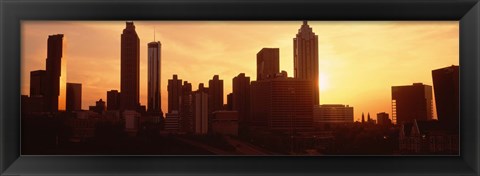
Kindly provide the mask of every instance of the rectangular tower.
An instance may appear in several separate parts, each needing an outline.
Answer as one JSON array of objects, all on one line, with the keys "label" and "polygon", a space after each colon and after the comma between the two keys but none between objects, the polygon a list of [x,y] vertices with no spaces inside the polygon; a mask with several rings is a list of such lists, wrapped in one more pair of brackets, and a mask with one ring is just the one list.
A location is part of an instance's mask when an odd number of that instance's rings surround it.
[{"label": "rectangular tower", "polygon": [[139,90],[140,68],[140,40],[135,30],[134,22],[126,22],[126,27],[121,35],[121,91],[121,110],[138,110],[140,105],[139,100]]},{"label": "rectangular tower", "polygon": [[152,42],[148,43],[148,101],[147,99],[148,112],[155,113],[162,113],[161,106],[161,70],[161,44],[158,40],[157,42]]}]

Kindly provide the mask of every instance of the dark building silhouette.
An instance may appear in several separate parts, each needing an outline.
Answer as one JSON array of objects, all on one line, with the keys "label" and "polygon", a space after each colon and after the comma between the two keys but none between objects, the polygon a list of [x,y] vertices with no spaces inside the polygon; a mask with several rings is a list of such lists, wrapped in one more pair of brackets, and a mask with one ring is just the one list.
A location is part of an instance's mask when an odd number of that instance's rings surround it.
[{"label": "dark building silhouette", "polygon": [[233,93],[229,93],[228,95],[227,93],[227,102],[224,106],[224,110],[231,111],[232,111],[233,107]]},{"label": "dark building silhouette", "polygon": [[442,123],[453,125],[458,127],[459,121],[459,66],[455,66],[451,65],[453,66],[437,69],[432,71],[433,82],[438,120]]},{"label": "dark building silhouette", "polygon": [[203,91],[201,91],[199,86],[199,90],[194,92],[192,98],[193,96],[193,103],[192,101],[193,106],[193,110],[194,126],[193,124],[194,133],[199,134],[206,134],[208,131],[208,120],[209,122],[208,113],[208,94]]},{"label": "dark building silhouette", "polygon": [[140,105],[139,100],[139,91],[140,69],[140,40],[135,30],[134,22],[126,22],[126,27],[121,35],[121,92],[120,97],[121,95],[121,110],[138,110]]},{"label": "dark building silhouette", "polygon": [[318,42],[318,36],[313,32],[311,27],[307,23],[307,21],[303,21],[303,23],[301,27],[293,40],[294,52],[294,78],[307,79],[313,82],[313,87],[312,85],[313,93],[313,101],[314,105],[319,105],[319,79]]},{"label": "dark building silhouette", "polygon": [[81,110],[82,98],[82,84],[78,83],[67,83],[66,100],[66,110],[69,111],[79,111]]},{"label": "dark building silhouette", "polygon": [[46,71],[46,79],[47,85],[45,93],[45,102],[46,110],[50,112],[55,112],[59,110],[65,110],[66,106],[66,60],[63,56],[63,44],[64,34],[57,34],[55,35],[51,35],[48,37],[47,48]]},{"label": "dark building silhouette", "polygon": [[283,77],[277,77],[277,78],[258,81],[253,81],[251,84],[250,105],[251,117],[251,126],[265,127],[269,130],[281,131],[291,133],[291,132],[306,131],[313,129],[313,102],[311,85],[311,81],[307,80]]},{"label": "dark building silhouette", "polygon": [[414,83],[413,85],[399,86],[392,86],[392,117],[395,121],[396,118],[396,124],[401,124],[405,122],[413,122],[414,119],[419,120],[431,120],[433,117],[432,91],[432,87],[421,83]]},{"label": "dark building silhouette", "polygon": [[102,114],[106,109],[105,102],[101,99],[98,101],[96,101],[96,105],[94,106],[89,106],[89,110],[97,113]]},{"label": "dark building silhouette", "polygon": [[119,90],[109,90],[111,91],[107,91],[107,109],[108,111],[112,111],[119,110],[120,108],[120,92],[117,91]]},{"label": "dark building silhouette", "polygon": [[46,71],[44,70],[37,70],[35,71],[31,71],[30,74],[30,95],[31,97],[40,96],[42,97],[45,96],[47,85]]},{"label": "dark building silhouette", "polygon": [[238,76],[234,77],[232,82],[233,96],[233,110],[238,112],[238,120],[241,125],[244,125],[244,123],[248,122],[248,118],[250,114],[250,77],[246,77],[244,73],[240,73]]},{"label": "dark building silhouette", "polygon": [[192,111],[192,85],[188,81],[184,81],[183,84],[182,89],[182,93],[180,105],[180,129],[185,132],[193,132],[193,128],[194,122]]},{"label": "dark building silhouette", "polygon": [[223,98],[224,100],[223,94],[223,80],[220,80],[218,75],[214,75],[213,79],[209,80],[208,99],[208,107],[209,117],[211,117],[211,116],[214,111],[222,110],[223,108]]},{"label": "dark building silhouette", "polygon": [[169,79],[168,82],[167,88],[168,92],[168,112],[170,113],[174,111],[179,111],[180,109],[180,99],[182,95],[182,80],[177,78],[179,77],[177,75],[173,75],[173,79]]},{"label": "dark building silhouette", "polygon": [[392,124],[392,122],[389,117],[389,114],[385,112],[380,112],[382,113],[377,113],[377,124],[383,126],[388,126]]},{"label": "dark building silhouette", "polygon": [[313,115],[314,124],[318,126],[320,125],[327,124],[334,124],[353,123],[354,121],[354,108],[349,106],[350,105],[334,104],[324,104],[322,105],[318,105],[314,106]]},{"label": "dark building silhouette", "polygon": [[459,155],[459,140],[458,129],[453,129],[449,128],[443,124],[438,121],[421,121],[413,120],[413,122],[404,123],[400,125],[399,138],[399,149],[401,154],[440,154]]},{"label": "dark building silhouette", "polygon": [[276,73],[279,73],[279,48],[262,48],[257,54],[257,80],[261,80],[271,78],[273,78]]},{"label": "dark building silhouette", "polygon": [[204,84],[203,83],[199,83],[198,91],[203,92],[208,94],[209,90],[209,88],[208,87],[204,87]]},{"label": "dark building silhouette", "polygon": [[152,42],[148,43],[148,104],[147,102],[148,107],[148,111],[152,113],[162,113],[161,106],[161,50],[161,44],[158,40],[157,42]]}]

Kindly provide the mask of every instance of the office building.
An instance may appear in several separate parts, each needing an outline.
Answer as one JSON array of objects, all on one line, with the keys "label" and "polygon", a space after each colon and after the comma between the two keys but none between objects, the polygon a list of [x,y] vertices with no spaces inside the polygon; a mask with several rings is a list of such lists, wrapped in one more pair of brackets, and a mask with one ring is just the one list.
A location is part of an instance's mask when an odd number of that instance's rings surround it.
[{"label": "office building", "polygon": [[161,44],[158,40],[157,42],[152,42],[148,43],[148,101],[147,99],[148,112],[155,113],[162,113],[161,106],[161,50]]},{"label": "office building", "polygon": [[459,66],[455,66],[451,65],[453,66],[437,69],[432,71],[433,85],[435,96],[436,107],[438,119],[441,123],[447,124],[458,127],[459,121],[459,74]]},{"label": "office building", "polygon": [[139,97],[140,63],[140,40],[135,30],[135,26],[133,22],[126,22],[126,27],[121,35],[121,87],[120,85],[121,107],[120,105],[121,110],[138,110],[140,105],[139,101]]},{"label": "office building", "polygon": [[66,102],[66,110],[69,111],[79,111],[81,110],[82,98],[82,84],[78,83],[67,83]]},{"label": "office building", "polygon": [[303,21],[303,23],[296,36],[293,40],[294,52],[294,77],[301,79],[307,79],[312,82],[313,96],[314,100],[313,101],[314,105],[319,105],[319,67],[318,44],[318,36],[313,32],[311,27],[307,23],[307,21]]},{"label": "office building", "polygon": [[55,112],[59,110],[66,110],[66,74],[66,60],[63,56],[63,44],[64,34],[57,34],[55,35],[51,35],[48,37],[46,66],[46,80],[47,84],[45,95],[45,102],[46,110],[50,112]]},{"label": "office building", "polygon": [[279,72],[279,48],[262,48],[257,54],[257,80],[260,80],[272,78],[275,74]]},{"label": "office building", "polygon": [[111,91],[107,91],[107,110],[110,111],[115,111],[120,109],[120,92],[117,91],[119,90],[109,90]]},{"label": "office building", "polygon": [[353,123],[354,121],[354,108],[349,106],[350,105],[332,104],[324,104],[322,105],[318,105],[314,106],[314,113],[313,111],[314,123],[316,125],[328,124],[330,123],[334,124],[349,123]]},{"label": "office building", "polygon": [[173,79],[169,79],[168,82],[167,88],[168,92],[168,112],[179,111],[180,109],[180,99],[182,95],[182,80],[177,78],[179,77],[177,75],[173,75]]},{"label": "office building", "polygon": [[395,119],[397,124],[401,124],[405,122],[413,122],[414,119],[418,120],[431,120],[433,117],[432,91],[432,87],[421,83],[414,83],[413,85],[399,86],[392,86],[392,117],[394,121]]},{"label": "office building", "polygon": [[248,122],[248,118],[250,114],[250,77],[245,76],[245,75],[246,74],[242,73],[237,76],[233,78],[232,84],[233,94],[233,110],[238,112],[238,122],[242,124]]},{"label": "office building", "polygon": [[194,100],[193,105],[194,125],[194,132],[197,134],[206,134],[208,131],[208,94],[205,93],[201,91],[197,91],[194,93],[193,100]]}]

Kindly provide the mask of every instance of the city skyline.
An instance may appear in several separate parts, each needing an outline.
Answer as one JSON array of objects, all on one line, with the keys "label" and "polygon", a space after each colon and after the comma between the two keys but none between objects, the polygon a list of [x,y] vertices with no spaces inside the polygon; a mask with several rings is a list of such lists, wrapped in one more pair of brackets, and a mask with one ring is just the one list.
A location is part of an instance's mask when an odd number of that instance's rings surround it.
[{"label": "city skyline", "polygon": [[[390,87],[398,85],[408,85],[415,82],[419,82],[432,86],[431,70],[459,64],[458,53],[458,22],[365,22],[366,24],[355,22],[317,22],[311,21],[310,25],[319,39],[320,99],[320,104],[346,104],[355,107],[355,120],[359,120],[361,112],[375,114],[379,112],[390,112]],[[226,103],[227,94],[232,92],[232,78],[242,73],[256,81],[256,53],[264,47],[280,48],[280,70],[286,70],[289,76],[293,77],[293,40],[301,22],[290,22],[134,22],[140,39],[140,103],[147,106],[147,49],[146,44],[153,41],[153,29],[156,28],[157,40],[163,43],[161,88],[162,92],[162,110],[168,109],[167,80],[177,73],[178,78],[190,82],[194,88],[200,83],[207,85],[213,75],[219,75],[219,79],[224,80],[224,103]],[[46,47],[45,40],[46,36],[58,33],[64,33],[66,49],[64,53],[68,65],[67,82],[81,82],[83,85],[82,110],[93,104],[99,99],[106,99],[106,92],[113,89],[120,90],[120,43],[119,38],[125,22],[23,22],[22,27],[22,94],[28,94],[29,71],[44,69],[44,65]],[[355,26],[355,34],[342,34],[354,40],[350,41],[338,37],[340,32],[332,37],[331,25],[340,30],[349,25]],[[189,26],[197,27],[190,30],[200,29],[200,35],[196,36],[178,34],[185,31],[182,27]],[[234,45],[235,40],[253,44],[244,46]],[[84,32],[97,37],[78,38]],[[369,43],[360,45],[354,41],[368,41]],[[96,40],[103,40],[109,44],[103,45]],[[266,40],[257,40],[257,36],[262,36]],[[91,46],[81,42],[100,44]],[[179,29],[177,35],[170,30]],[[217,30],[224,27],[227,32]],[[272,28],[279,32],[272,34]],[[387,32],[379,29],[393,29]],[[378,33],[378,39],[371,36]],[[36,51],[26,52],[28,48]],[[103,70],[97,70],[99,65]],[[412,64],[417,67],[411,69]],[[375,64],[371,63],[373,57]],[[397,39],[393,43],[391,39]]]}]

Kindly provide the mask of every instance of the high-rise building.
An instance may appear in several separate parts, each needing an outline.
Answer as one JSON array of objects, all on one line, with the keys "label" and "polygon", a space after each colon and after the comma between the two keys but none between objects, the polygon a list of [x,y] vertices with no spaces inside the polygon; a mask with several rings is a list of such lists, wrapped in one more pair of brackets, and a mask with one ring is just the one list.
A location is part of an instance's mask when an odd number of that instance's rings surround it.
[{"label": "high-rise building", "polygon": [[228,111],[232,111],[233,109],[233,93],[229,93],[228,95],[227,93],[227,102],[228,103],[224,104],[224,110]]},{"label": "high-rise building", "polygon": [[209,80],[208,99],[209,116],[211,117],[212,113],[215,111],[222,110],[223,108],[223,98],[224,100],[223,93],[223,80],[220,80],[218,75],[214,75],[213,79]]},{"label": "high-rise building", "polygon": [[455,66],[451,65],[453,66],[437,69],[432,71],[433,83],[438,120],[443,124],[447,124],[458,127],[459,121],[459,66]]},{"label": "high-rise building", "polygon": [[314,124],[318,125],[322,124],[331,123],[353,123],[354,121],[353,115],[354,113],[354,108],[347,105],[335,104],[324,104],[322,105],[318,105],[314,106],[314,110],[313,115],[314,119]]},{"label": "high-rise building", "polygon": [[96,105],[94,106],[89,106],[89,110],[97,113],[101,114],[106,110],[105,101],[104,102],[101,98],[99,101],[96,101]]},{"label": "high-rise building", "polygon": [[279,73],[279,48],[262,48],[257,54],[257,80],[261,80],[266,79],[273,78],[275,74]]},{"label": "high-rise building", "polygon": [[281,77],[276,77],[278,78],[258,81],[253,81],[251,84],[250,104],[251,118],[250,126],[255,126],[266,127],[270,130],[278,130],[286,132],[301,131],[307,131],[313,129],[313,102],[311,84],[310,80]]},{"label": "high-rise building", "polygon": [[243,123],[248,122],[248,118],[250,114],[250,77],[246,77],[244,73],[240,73],[238,76],[234,77],[232,82],[233,96],[233,105],[232,109],[238,112],[238,120],[243,126]]},{"label": "high-rise building", "polygon": [[168,92],[168,112],[170,113],[174,111],[174,110],[179,111],[180,109],[180,99],[182,95],[182,80],[177,78],[179,77],[177,75],[173,75],[173,79],[169,79],[168,82],[167,88]]},{"label": "high-rise building", "polygon": [[63,44],[64,34],[57,34],[55,35],[51,35],[48,37],[46,67],[46,72],[47,84],[45,100],[46,110],[51,112],[55,112],[59,110],[65,110],[66,108],[66,60],[63,56]]},{"label": "high-rise building", "polygon": [[387,126],[392,124],[391,120],[389,118],[389,114],[385,112],[380,112],[382,113],[377,113],[377,124],[383,126]]},{"label": "high-rise building", "polygon": [[194,101],[193,105],[194,125],[194,132],[198,134],[206,134],[208,131],[208,94],[205,93],[201,91],[196,91],[193,97]]},{"label": "high-rise building", "polygon": [[121,107],[120,105],[121,110],[138,110],[140,105],[139,101],[139,97],[140,63],[140,40],[135,30],[135,26],[133,22],[126,22],[126,27],[121,35],[121,90],[120,88],[121,94]]},{"label": "high-rise building", "polygon": [[399,86],[392,86],[392,119],[396,121],[397,124],[401,124],[405,122],[413,122],[414,119],[418,120],[431,120],[433,117],[432,91],[432,87],[421,83],[414,83],[413,85]]},{"label": "high-rise building", "polygon": [[119,90],[109,90],[111,91],[107,91],[107,109],[108,111],[112,111],[119,110],[120,108],[120,92],[117,91]]},{"label": "high-rise building", "polygon": [[47,81],[46,75],[46,71],[44,70],[38,70],[34,71],[31,71],[30,74],[30,96],[33,97],[37,97],[41,96],[41,97],[45,96],[45,94],[47,90],[46,89],[48,85],[46,81]]},{"label": "high-rise building", "polygon": [[193,132],[193,125],[194,123],[192,111],[192,85],[188,81],[184,81],[182,88],[182,92],[180,110],[179,114],[180,116],[180,127],[182,131],[187,132]]},{"label": "high-rise building", "polygon": [[148,43],[148,104],[147,102],[148,107],[148,111],[152,113],[162,113],[161,106],[161,70],[161,44],[158,40],[157,42],[152,42]]},{"label": "high-rise building", "polygon": [[293,40],[294,52],[294,78],[307,79],[313,82],[312,88],[313,90],[313,101],[314,105],[319,105],[319,67],[318,44],[318,36],[313,32],[311,27],[307,23],[307,21],[303,21],[303,23],[296,36]]},{"label": "high-rise building", "polygon": [[66,100],[66,110],[69,111],[79,111],[81,110],[82,98],[82,84],[78,83],[67,83]]}]

